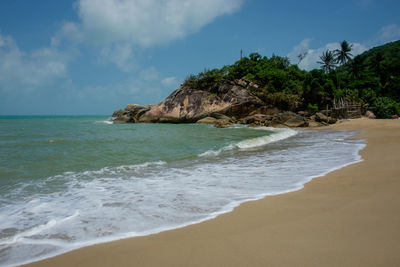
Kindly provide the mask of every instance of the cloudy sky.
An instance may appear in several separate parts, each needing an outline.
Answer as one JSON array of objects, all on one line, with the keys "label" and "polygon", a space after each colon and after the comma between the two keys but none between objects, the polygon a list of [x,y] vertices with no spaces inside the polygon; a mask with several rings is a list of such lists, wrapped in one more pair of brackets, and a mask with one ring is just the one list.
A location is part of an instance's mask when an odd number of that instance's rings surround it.
[{"label": "cloudy sky", "polygon": [[400,2],[396,0],[341,0],[331,1],[311,0],[305,1],[285,0],[279,1],[257,0],[41,0],[0,0],[0,115],[60,115],[99,114],[110,115],[115,109],[124,108],[128,103],[149,104],[158,103],[171,93],[190,74],[231,64],[239,58],[241,48],[245,55],[255,51],[267,56],[274,54],[289,57],[292,63],[297,63],[297,54],[305,52],[309,53],[299,66],[304,69],[318,68],[317,62],[323,50],[336,48],[339,41],[346,40],[353,44],[353,54],[361,53],[372,47],[400,39]]}]

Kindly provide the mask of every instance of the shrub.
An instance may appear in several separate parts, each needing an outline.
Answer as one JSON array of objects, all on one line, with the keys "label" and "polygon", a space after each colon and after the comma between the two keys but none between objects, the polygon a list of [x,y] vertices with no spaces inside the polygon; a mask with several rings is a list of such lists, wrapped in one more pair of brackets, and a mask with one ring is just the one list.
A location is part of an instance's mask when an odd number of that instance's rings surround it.
[{"label": "shrub", "polygon": [[299,105],[300,101],[300,99],[299,95],[293,94],[288,94],[284,92],[277,92],[273,93],[265,94],[264,97],[260,96],[264,101],[273,105],[280,109],[285,110],[295,111]]},{"label": "shrub", "polygon": [[308,104],[307,109],[309,113],[314,113],[318,111],[319,109],[318,110],[318,105],[316,104]]},{"label": "shrub", "polygon": [[377,97],[374,103],[375,109],[375,111],[377,118],[390,118],[394,115],[399,113],[400,112],[399,108],[399,104],[390,98],[386,97]]}]

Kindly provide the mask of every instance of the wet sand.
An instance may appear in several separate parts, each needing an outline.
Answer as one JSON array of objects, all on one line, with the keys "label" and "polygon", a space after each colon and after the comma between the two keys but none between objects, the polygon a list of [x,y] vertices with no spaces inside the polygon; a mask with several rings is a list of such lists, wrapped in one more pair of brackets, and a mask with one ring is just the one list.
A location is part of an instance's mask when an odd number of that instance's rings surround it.
[{"label": "wet sand", "polygon": [[400,120],[379,120],[357,119],[335,124],[327,129],[340,129],[362,130],[360,137],[367,141],[367,147],[360,152],[364,160],[330,173],[324,177],[314,179],[301,190],[242,204],[232,212],[220,216],[215,219],[198,224],[149,236],[133,238],[83,248],[65,254],[28,265],[29,266],[400,266]]}]

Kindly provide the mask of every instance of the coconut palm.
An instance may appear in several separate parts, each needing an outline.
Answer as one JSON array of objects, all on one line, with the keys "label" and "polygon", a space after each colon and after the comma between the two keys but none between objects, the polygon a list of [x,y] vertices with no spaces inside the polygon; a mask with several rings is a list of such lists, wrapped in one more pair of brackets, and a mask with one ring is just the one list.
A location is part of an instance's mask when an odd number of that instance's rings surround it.
[{"label": "coconut palm", "polygon": [[326,50],[320,57],[321,61],[316,62],[322,65],[321,68],[327,73],[331,72],[335,67],[336,60],[334,54],[334,52],[329,50]]},{"label": "coconut palm", "polygon": [[351,62],[350,60],[350,65],[351,67],[350,72],[353,77],[357,79],[360,78],[361,73],[363,70],[363,66],[364,58],[363,58],[359,55],[358,54]]},{"label": "coconut palm", "polygon": [[352,49],[352,47],[353,45],[344,40],[344,41],[340,43],[340,49],[336,49],[334,52],[335,57],[336,61],[342,65],[346,63],[347,61],[351,60],[352,55],[353,56],[350,52]]}]

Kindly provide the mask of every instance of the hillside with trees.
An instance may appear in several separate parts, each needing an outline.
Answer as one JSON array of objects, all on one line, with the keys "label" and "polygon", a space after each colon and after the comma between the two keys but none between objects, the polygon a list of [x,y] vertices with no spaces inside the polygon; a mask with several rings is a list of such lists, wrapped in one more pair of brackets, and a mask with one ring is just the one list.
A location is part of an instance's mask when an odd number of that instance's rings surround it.
[{"label": "hillside with trees", "polygon": [[[321,68],[308,71],[302,70],[295,64],[291,64],[288,58],[273,55],[269,58],[256,53],[251,53],[248,57],[244,57],[232,64],[219,69],[207,70],[196,75],[189,76],[182,85],[188,88],[211,91],[226,82],[245,79],[258,85],[250,89],[252,94],[258,97],[264,102],[277,107],[282,110],[293,111],[307,111],[311,113],[330,108],[337,102],[350,102],[360,104],[364,111],[369,110],[373,111],[378,118],[390,118],[400,113],[400,41],[389,43],[369,50],[353,58],[351,45],[344,40],[338,49],[333,51],[327,50],[320,57]],[[300,61],[305,55],[299,55]]]}]

